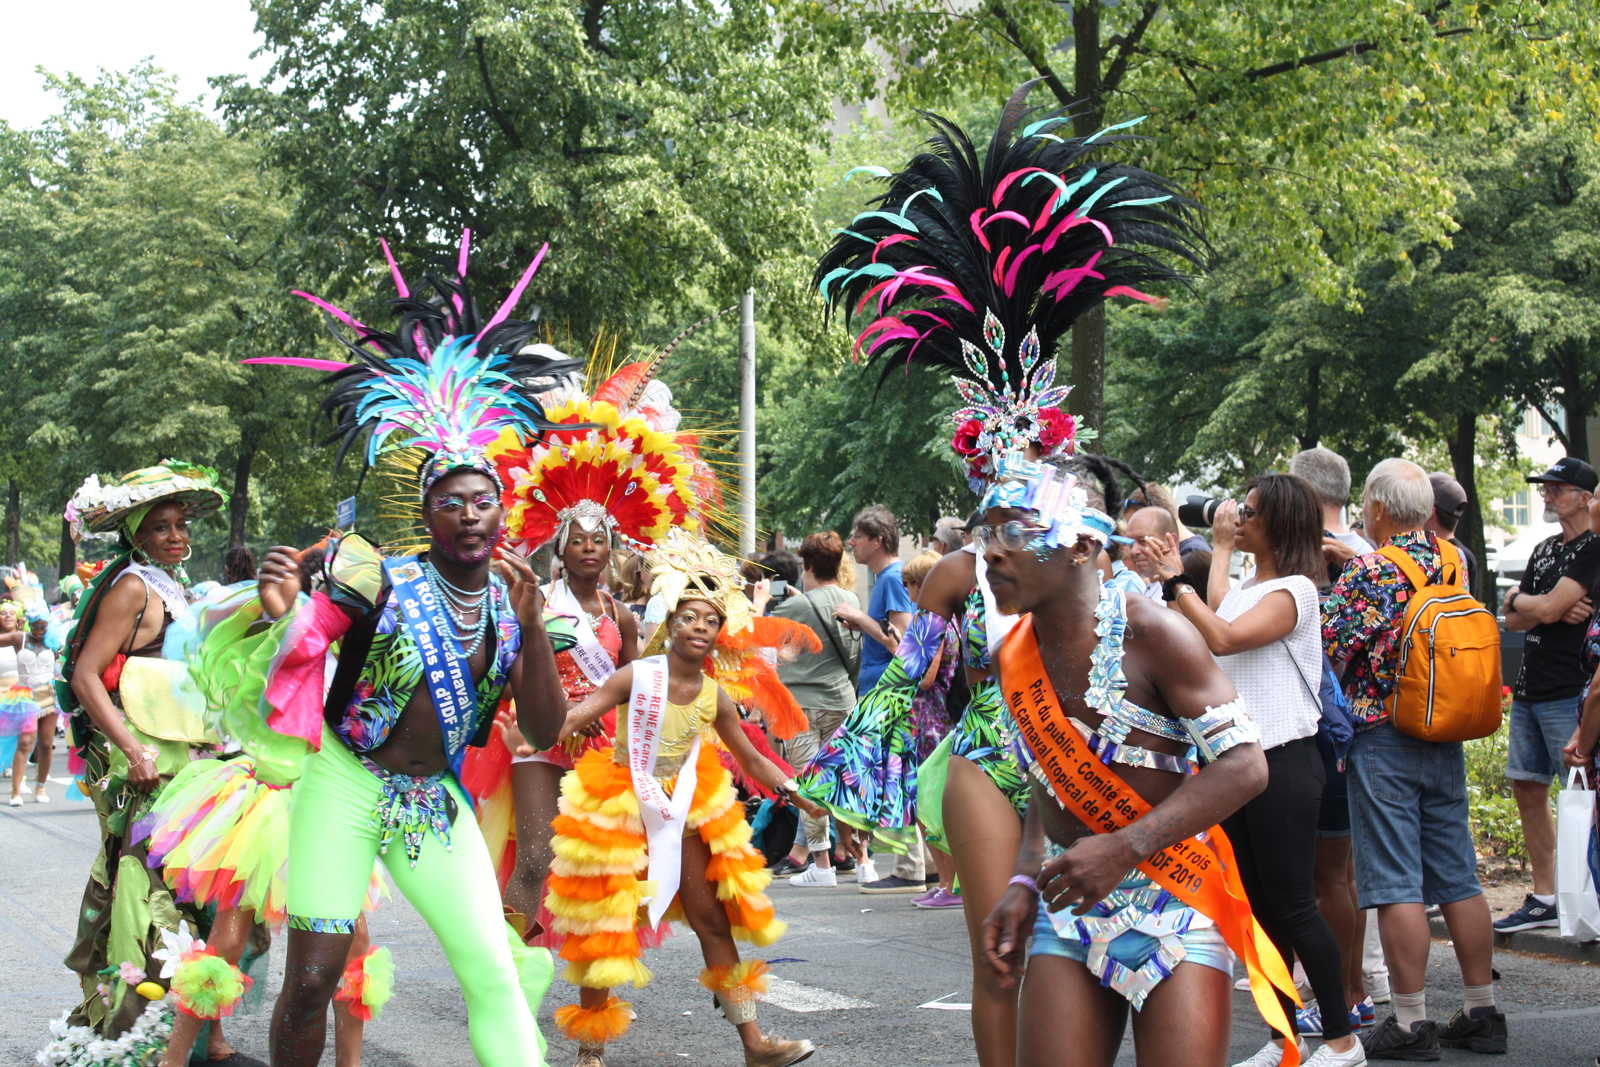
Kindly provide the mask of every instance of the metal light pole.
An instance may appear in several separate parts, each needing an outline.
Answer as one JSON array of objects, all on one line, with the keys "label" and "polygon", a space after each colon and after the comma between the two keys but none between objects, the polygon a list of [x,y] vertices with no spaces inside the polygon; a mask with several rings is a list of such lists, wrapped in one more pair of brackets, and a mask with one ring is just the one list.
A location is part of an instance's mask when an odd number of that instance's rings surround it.
[{"label": "metal light pole", "polygon": [[745,291],[740,300],[740,338],[739,361],[740,395],[740,447],[739,452],[740,474],[740,555],[747,559],[753,556],[756,543],[756,451],[755,424],[756,398],[756,371],[754,293],[753,288]]}]

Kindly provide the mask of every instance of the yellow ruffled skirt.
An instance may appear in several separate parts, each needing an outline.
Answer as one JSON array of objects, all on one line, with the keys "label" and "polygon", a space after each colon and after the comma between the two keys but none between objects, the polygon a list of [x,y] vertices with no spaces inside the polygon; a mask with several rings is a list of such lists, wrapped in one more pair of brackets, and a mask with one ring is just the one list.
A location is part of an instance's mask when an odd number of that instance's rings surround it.
[{"label": "yellow ruffled skirt", "polygon": [[[641,931],[649,923],[642,908],[649,891],[647,841],[628,767],[616,763],[610,749],[587,751],[563,779],[553,841],[554,856],[545,903],[564,942],[559,953],[566,962],[564,978],[576,985],[602,990],[628,984],[642,988],[652,976],[642,961]],[[751,831],[729,775],[711,744],[702,744],[697,758],[695,787],[686,828],[705,842],[711,854],[706,876],[712,881],[736,939],[758,946],[772,945],[785,930],[764,890],[771,880],[762,854],[751,845]],[[611,997],[603,1007],[591,1010],[574,1005],[557,1010],[556,1021],[569,1038],[597,1045],[626,1031],[629,1015],[624,1003]],[[733,1000],[753,995],[764,987],[764,967],[754,960],[726,975],[706,973],[702,979]],[[676,898],[665,916],[670,920],[684,917]]]}]

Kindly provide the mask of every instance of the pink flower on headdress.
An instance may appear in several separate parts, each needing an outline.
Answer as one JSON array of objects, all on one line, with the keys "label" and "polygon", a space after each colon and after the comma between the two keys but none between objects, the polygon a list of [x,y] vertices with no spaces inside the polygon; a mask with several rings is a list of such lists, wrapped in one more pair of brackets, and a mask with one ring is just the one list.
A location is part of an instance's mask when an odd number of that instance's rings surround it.
[{"label": "pink flower on headdress", "polygon": [[951,443],[954,450],[960,455],[969,457],[979,455],[982,451],[979,440],[985,428],[981,421],[975,418],[970,418],[959,424]]},{"label": "pink flower on headdress", "polygon": [[1042,427],[1038,440],[1041,450],[1047,454],[1052,453],[1064,446],[1070,446],[1076,435],[1076,421],[1074,416],[1056,407],[1040,408],[1039,417]]}]

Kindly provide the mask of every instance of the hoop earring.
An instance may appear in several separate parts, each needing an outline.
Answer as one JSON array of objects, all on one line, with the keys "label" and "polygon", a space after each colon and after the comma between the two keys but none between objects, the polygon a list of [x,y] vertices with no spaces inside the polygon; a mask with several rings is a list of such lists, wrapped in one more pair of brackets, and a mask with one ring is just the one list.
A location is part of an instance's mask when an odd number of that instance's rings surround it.
[{"label": "hoop earring", "polygon": [[187,562],[192,556],[194,551],[191,543],[186,549],[185,555],[180,559],[180,563]]}]

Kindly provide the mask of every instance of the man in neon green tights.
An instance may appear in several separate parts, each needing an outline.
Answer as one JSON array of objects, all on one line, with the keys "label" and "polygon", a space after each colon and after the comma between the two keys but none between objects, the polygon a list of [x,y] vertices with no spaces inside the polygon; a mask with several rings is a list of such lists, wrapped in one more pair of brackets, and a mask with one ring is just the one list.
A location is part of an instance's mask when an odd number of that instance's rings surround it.
[{"label": "man in neon green tights", "polygon": [[[285,983],[271,1022],[274,1067],[314,1067],[322,1053],[327,1008],[338,984],[375,858],[434,931],[463,989],[473,1052],[485,1067],[524,1067],[544,1063],[533,1012],[553,972],[547,951],[526,949],[504,921],[494,869],[459,779],[466,746],[487,741],[503,693],[515,699],[519,727],[537,747],[555,743],[566,706],[536,575],[527,560],[500,546],[503,519],[501,475],[482,449],[502,430],[533,437],[550,426],[527,384],[531,373],[562,373],[570,368],[519,354],[533,327],[505,318],[534,268],[485,326],[458,278],[434,283],[433,299],[410,298],[397,269],[402,319],[395,333],[378,333],[323,305],[354,332],[351,363],[292,358],[260,360],[330,370],[328,404],[347,446],[367,435],[368,465],[393,449],[406,449],[410,499],[419,501],[429,546],[421,554],[383,558],[360,537],[346,537],[330,550],[323,587],[296,610],[301,583],[298,552],[273,548],[258,572],[262,608],[273,619],[295,611],[266,693],[272,728],[315,747],[291,796],[287,902],[289,932]],[[324,652],[336,642],[338,666],[324,697]],[[465,238],[457,275],[465,275]]]}]

